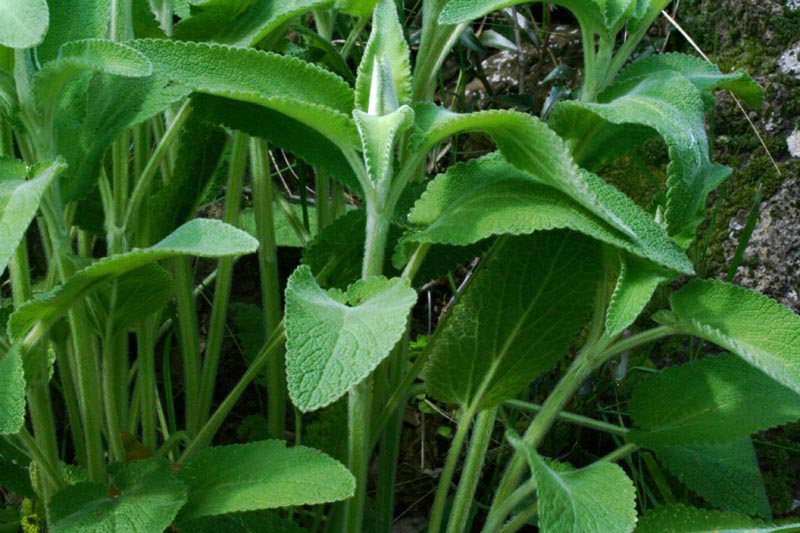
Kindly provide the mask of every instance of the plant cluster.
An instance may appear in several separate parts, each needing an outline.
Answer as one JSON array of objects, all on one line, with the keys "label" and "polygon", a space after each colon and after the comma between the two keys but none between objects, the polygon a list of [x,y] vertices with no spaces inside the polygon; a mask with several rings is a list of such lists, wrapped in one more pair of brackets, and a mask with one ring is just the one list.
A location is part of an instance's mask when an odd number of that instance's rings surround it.
[{"label": "plant cluster", "polygon": [[[485,15],[523,3],[515,0],[423,0],[412,48],[402,3],[391,0],[77,0],[0,0],[0,268],[8,269],[0,354],[0,484],[27,499],[21,519],[26,528],[51,531],[391,531],[404,409],[421,392],[452,410],[456,423],[429,516],[428,531],[508,533],[534,525],[544,532],[791,531],[799,526],[773,521],[750,437],[759,431],[800,419],[800,317],[764,296],[732,284],[698,277],[687,253],[704,218],[708,196],[731,172],[711,161],[705,120],[716,90],[729,90],[754,109],[762,105],[762,89],[743,71],[728,74],[692,56],[637,54],[649,28],[670,0],[558,0],[578,21],[584,46],[580,85],[567,100],[548,102],[547,121],[513,109],[463,113],[436,103],[441,68],[466,30]],[[719,346],[726,352],[654,373],[634,386],[625,417],[615,424],[565,411],[583,383],[622,355],[670,336],[692,337]],[[231,390],[217,391],[237,257],[257,252],[261,303],[236,319],[249,364]],[[611,163],[653,141],[665,144],[669,158],[662,192],[642,207],[602,177]],[[420,286],[477,256],[481,258],[428,340],[414,344],[410,318]],[[579,468],[539,454],[546,437],[558,419],[613,436],[617,449]],[[657,509],[639,500],[630,472],[615,464],[645,450],[653,473],[664,467],[717,511],[663,500]],[[266,440],[213,447],[215,437],[247,388],[255,381],[267,391]],[[347,401],[345,464],[304,445],[303,416],[341,401]],[[489,135],[497,151],[428,176],[430,154],[449,139],[469,131]],[[300,176],[300,204],[291,204],[273,181],[278,149],[290,154]],[[281,293],[278,247],[302,247],[303,257]],[[562,367],[543,404],[522,401],[531,385]],[[200,324],[197,296],[213,285],[208,322]],[[221,220],[195,217],[199,209],[222,196]],[[506,452],[489,457],[489,446],[503,429]],[[489,461],[502,473],[490,487],[481,483]],[[201,282],[194,273],[195,257],[214,267]],[[537,412],[529,425],[506,414],[520,409]],[[648,305],[658,292],[665,306],[653,314]],[[363,49],[356,46],[368,25],[371,31]],[[313,202],[308,197],[306,179],[313,180]]]}]

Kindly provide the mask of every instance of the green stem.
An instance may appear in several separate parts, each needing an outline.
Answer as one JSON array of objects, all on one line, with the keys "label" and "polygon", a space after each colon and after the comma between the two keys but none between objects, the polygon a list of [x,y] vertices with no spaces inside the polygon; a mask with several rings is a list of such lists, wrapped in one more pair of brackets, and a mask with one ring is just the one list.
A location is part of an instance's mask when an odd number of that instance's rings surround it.
[{"label": "green stem", "polygon": [[441,529],[447,497],[459,458],[470,427],[475,416],[475,408],[474,406],[462,413],[459,419],[456,432],[450,446],[444,467],[440,475],[434,501],[430,514],[430,518],[428,528],[428,533],[439,533]]},{"label": "green stem", "polygon": [[640,448],[638,445],[629,443],[622,446],[598,460],[597,462],[604,462],[613,463],[622,460],[639,450]]},{"label": "green stem", "polygon": [[201,365],[199,347],[199,341],[200,337],[195,302],[193,296],[193,273],[190,258],[182,257],[172,260],[173,274],[175,281],[175,285],[177,304],[177,318],[180,350],[184,369],[185,411],[186,426],[189,433],[194,435],[199,428],[199,404]]},{"label": "green stem", "polygon": [[[129,200],[124,220],[124,227],[142,223],[140,210],[143,202],[150,193],[150,186],[163,159],[168,154],[168,149],[177,138],[179,133],[191,114],[192,110],[189,99],[181,107],[169,127],[161,138],[145,168],[139,177]],[[136,233],[137,228],[129,228]]]},{"label": "green stem", "polygon": [[19,441],[28,454],[39,466],[47,481],[47,485],[53,488],[54,493],[67,485],[56,466],[58,465],[57,460],[54,464],[47,455],[41,449],[36,441],[24,427],[17,435]]},{"label": "green stem", "polygon": [[[628,433],[629,429],[620,426],[596,420],[591,418],[562,411],[558,415],[559,418],[565,421],[579,426],[604,432],[623,436]],[[539,412],[543,409],[541,405],[526,402],[519,400],[509,400],[504,403],[510,407],[531,412]]]},{"label": "green stem", "polygon": [[[250,154],[252,177],[254,210],[257,236],[259,243],[258,251],[261,297],[263,312],[265,338],[270,338],[280,323],[282,313],[273,207],[273,184],[269,166],[269,156],[267,142],[253,138],[250,144]],[[268,363],[266,373],[268,389],[268,425],[269,433],[272,438],[285,439],[285,432],[287,387],[285,379],[285,366],[282,352]]]},{"label": "green stem", "polygon": [[111,8],[110,27],[110,39],[116,41],[125,41],[133,38],[131,0],[111,0],[110,4]]},{"label": "green stem", "polygon": [[[218,369],[227,322],[228,310],[234,270],[235,259],[231,257],[219,259],[204,359],[200,386],[197,427],[208,419],[213,400]],[[238,226],[244,177],[247,165],[247,157],[248,135],[237,131],[233,135],[227,190],[225,198],[223,221],[234,226]]]},{"label": "green stem", "polygon": [[182,463],[189,457],[210,443],[213,437],[249,384],[260,375],[266,364],[274,357],[278,356],[285,340],[285,333],[282,322],[274,333],[272,338],[267,341],[238,382],[201,429],[196,434],[179,459],[178,463]]},{"label": "green stem", "polygon": [[497,408],[489,410],[485,410],[478,414],[473,431],[463,469],[459,482],[449,520],[447,529],[447,533],[459,533],[465,531],[483,466],[497,415]]},{"label": "green stem", "polygon": [[157,442],[156,406],[155,405],[157,392],[155,362],[155,324],[153,316],[141,321],[137,329],[137,358],[139,365],[137,376],[139,391],[142,432],[142,443],[149,450],[154,450]]},{"label": "green stem", "polygon": [[527,526],[531,518],[538,514],[538,502],[530,506],[511,519],[507,524],[500,529],[499,533],[514,533],[524,527]]},{"label": "green stem", "polygon": [[516,489],[498,508],[498,512],[489,516],[482,530],[485,533],[493,533],[501,530],[506,516],[508,516],[525,501],[535,497],[536,484],[533,478],[531,478]]},{"label": "green stem", "polygon": [[158,450],[153,454],[157,457],[163,457],[169,454],[178,447],[180,443],[190,444],[192,440],[185,431],[180,431],[171,435]]},{"label": "green stem", "polygon": [[102,340],[102,363],[104,408],[106,416],[107,433],[106,437],[109,445],[110,458],[111,462],[123,461],[125,457],[121,434],[123,425],[120,420],[119,413],[118,393],[117,388],[119,380],[117,378],[118,373],[122,371],[118,366],[118,361],[115,347],[113,326],[114,322],[114,310],[117,298],[117,283],[114,281],[111,291],[111,298],[110,311],[107,319],[106,330]]},{"label": "green stem", "polygon": [[367,17],[360,17],[348,36],[340,52],[343,59],[346,60],[351,53],[356,41],[370,19]]}]

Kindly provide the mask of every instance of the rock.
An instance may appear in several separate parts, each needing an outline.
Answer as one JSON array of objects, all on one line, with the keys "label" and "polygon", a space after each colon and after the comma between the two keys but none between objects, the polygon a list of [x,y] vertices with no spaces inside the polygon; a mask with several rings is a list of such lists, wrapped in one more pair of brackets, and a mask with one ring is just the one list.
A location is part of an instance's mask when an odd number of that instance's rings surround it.
[{"label": "rock", "polygon": [[[744,256],[742,263],[737,270],[734,282],[759,291],[779,301],[796,312],[800,312],[800,178],[792,177],[786,179],[777,193],[768,200],[762,203],[760,216]],[[733,235],[725,247],[726,260],[731,261],[738,243],[738,236]],[[731,229],[741,228],[741,220],[737,226],[732,220]],[[748,215],[744,211],[744,219]]]},{"label": "rock", "polygon": [[788,150],[791,156],[800,158],[800,127],[797,127],[787,139],[787,144]]},{"label": "rock", "polygon": [[781,56],[778,62],[781,71],[785,73],[796,77],[800,77],[800,43],[796,43],[795,45],[787,49]]}]

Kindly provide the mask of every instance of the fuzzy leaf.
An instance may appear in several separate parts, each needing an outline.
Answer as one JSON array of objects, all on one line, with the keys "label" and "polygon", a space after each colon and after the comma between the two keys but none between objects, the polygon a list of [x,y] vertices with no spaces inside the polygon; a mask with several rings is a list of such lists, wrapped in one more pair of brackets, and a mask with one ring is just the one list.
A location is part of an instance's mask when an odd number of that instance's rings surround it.
[{"label": "fuzzy leaf", "polygon": [[800,394],[800,316],[760,293],[734,285],[714,280],[695,280],[671,297],[673,313],[668,319],[676,321],[675,326],[685,333],[698,336],[735,353],[779,382]]},{"label": "fuzzy leaf", "polygon": [[[358,69],[355,90],[355,107],[364,112],[369,112],[370,97],[377,79],[385,85],[391,84],[391,90],[399,105],[411,104],[411,80],[410,51],[404,36],[404,30],[398,16],[396,3],[392,0],[380,0],[374,8],[372,30]],[[389,79],[384,79],[384,75],[375,76],[375,68],[388,69]]]},{"label": "fuzzy leaf", "polygon": [[344,289],[360,277],[364,251],[366,218],[366,212],[362,209],[351,211],[338,218],[331,224],[322,230],[303,252],[302,263],[309,266],[316,276],[326,273],[324,281],[324,286]]},{"label": "fuzzy leaf", "polygon": [[55,58],[60,47],[67,42],[93,38],[104,39],[109,38],[109,23],[111,12],[111,3],[106,0],[47,0],[50,13],[50,25],[44,40],[36,50],[39,61],[43,64]]},{"label": "fuzzy leaf", "polygon": [[36,166],[33,179],[25,180],[28,170],[25,164],[19,161],[0,158],[0,272],[4,271],[10,260],[23,238],[38,209],[41,198],[53,180],[67,167],[61,159],[47,165]]},{"label": "fuzzy leaf", "polygon": [[635,62],[620,72],[615,81],[620,82],[649,75],[655,72],[670,70],[678,72],[684,76],[701,91],[714,91],[720,89],[731,91],[750,107],[756,109],[762,107],[764,98],[764,91],[745,70],[738,70],[729,74],[723,74],[717,66],[702,59],[684,54],[674,53],[653,55]]},{"label": "fuzzy leaf", "polygon": [[458,404],[466,408],[477,403],[479,409],[491,408],[514,396],[543,372],[550,369],[563,357],[588,317],[594,292],[593,287],[599,277],[598,266],[600,262],[598,246],[592,240],[568,231],[553,231],[509,239],[495,255],[487,260],[452,312],[434,346],[424,376],[430,393],[439,400]]},{"label": "fuzzy leaf", "polygon": [[656,71],[643,78],[634,78],[615,84],[601,94],[598,103],[560,102],[551,113],[551,125],[563,138],[577,140],[572,153],[578,163],[594,168],[606,163],[620,154],[616,147],[634,149],[638,144],[621,145],[617,140],[609,142],[630,124],[645,126],[657,131],[668,144],[671,162],[668,168],[666,218],[668,233],[685,248],[693,241],[697,227],[704,218],[706,198],[730,173],[730,169],[711,163],[704,121],[704,103],[700,92],[685,76],[673,71]]},{"label": "fuzzy leaf", "polygon": [[181,523],[202,517],[238,512],[304,505],[312,505],[342,500],[354,495],[355,480],[345,467],[321,452],[302,446],[287,448],[285,441],[267,440],[246,444],[207,448],[190,458],[177,474],[189,486],[189,500],[177,518]]},{"label": "fuzzy leaf", "polygon": [[[306,244],[296,232],[290,221],[289,216],[276,199],[273,205],[275,238],[277,247],[305,248]],[[240,213],[239,227],[250,234],[256,237],[255,215],[253,208],[246,208]],[[315,205],[308,205],[307,209],[309,221],[309,228],[312,238],[316,234],[317,224],[317,211]],[[303,214],[303,209],[301,204],[290,203],[289,210],[297,221],[298,220],[302,226]]]},{"label": "fuzzy leaf", "polygon": [[119,473],[113,476],[114,486],[120,493],[117,497],[110,497],[108,487],[103,484],[84,482],[68,486],[55,495],[49,505],[50,531],[55,533],[97,532],[134,533],[148,531],[163,531],[169,526],[179,510],[187,500],[187,487],[173,476],[168,461],[161,459],[147,459],[126,464]]},{"label": "fuzzy leaf", "polygon": [[42,42],[49,26],[49,12],[46,0],[0,0],[0,44],[7,47],[20,49],[32,47]]},{"label": "fuzzy leaf", "polygon": [[359,193],[361,188],[351,166],[338,146],[332,141],[314,129],[298,121],[273,110],[252,103],[232,101],[226,98],[204,95],[198,95],[193,98],[193,104],[197,112],[210,122],[227,126],[267,140],[272,144],[290,152],[309,164],[323,169],[354,192]]},{"label": "fuzzy leaf", "polygon": [[630,404],[630,414],[636,426],[626,437],[632,442],[650,447],[712,443],[724,443],[743,438],[753,433],[800,419],[800,395],[778,383],[762,372],[733,355],[728,354],[718,357],[707,358],[682,366],[669,368],[646,379],[634,391]]},{"label": "fuzzy leaf", "polygon": [[183,225],[154,246],[104,258],[73,275],[67,282],[45,297],[25,304],[13,313],[9,322],[9,333],[12,338],[21,340],[29,347],[79,300],[108,281],[156,261],[186,255],[205,257],[226,257],[253,253],[257,248],[258,242],[244,232],[217,220],[196,219]]},{"label": "fuzzy leaf", "polygon": [[130,326],[153,313],[161,310],[174,294],[174,282],[170,273],[163,268],[155,264],[150,264],[129,273],[119,278],[116,286],[117,296],[114,311],[114,320],[113,331],[118,334],[124,334]]},{"label": "fuzzy leaf", "polygon": [[350,15],[361,17],[368,17],[380,0],[336,0],[335,5],[337,10]]},{"label": "fuzzy leaf", "polygon": [[346,292],[334,289],[325,291],[318,286],[310,268],[301,265],[289,279],[286,291],[287,380],[290,395],[295,405],[305,413],[328,405],[342,396],[352,387],[362,381],[386,358],[405,330],[408,315],[417,298],[416,293],[404,280],[375,277],[354,283]]},{"label": "fuzzy leaf", "polygon": [[649,510],[641,519],[635,533],[774,533],[783,532],[788,533],[798,531],[800,524],[771,525],[743,514],[728,512],[714,511],[678,505]]},{"label": "fuzzy leaf", "polygon": [[649,302],[658,286],[668,281],[673,277],[667,272],[650,263],[629,255],[621,254],[620,258],[621,266],[620,273],[607,312],[605,328],[608,335],[612,337],[620,333],[632,324],[639,316]]},{"label": "fuzzy leaf", "polygon": [[633,531],[636,524],[636,492],[632,482],[623,469],[616,464],[601,462],[576,470],[561,468],[554,469],[529,445],[513,432],[509,431],[506,436],[510,443],[527,459],[537,486],[536,491],[539,504],[539,528],[542,533],[627,533]]},{"label": "fuzzy leaf", "polygon": [[94,70],[125,77],[143,77],[152,74],[152,65],[146,56],[125,44],[103,39],[86,39],[66,43],[59,48],[57,61],[74,61],[79,62],[83,65]]},{"label": "fuzzy leaf", "polygon": [[497,153],[451,167],[432,181],[409,215],[409,222],[423,227],[404,238],[404,242],[419,242],[458,245],[467,245],[494,235],[509,234],[513,235],[526,234],[541,230],[568,228],[641,256],[649,255],[640,246],[594,216],[565,194],[541,182],[534,176],[511,165]]},{"label": "fuzzy leaf", "polygon": [[175,26],[174,33],[176,39],[195,41],[210,41],[242,47],[251,47],[268,38],[288,21],[313,9],[327,9],[333,5],[333,0],[213,0],[191,5],[191,17],[183,20]]},{"label": "fuzzy leaf", "polygon": [[0,435],[15,434],[22,428],[25,418],[25,382],[21,352],[18,346],[14,345],[0,360]]},{"label": "fuzzy leaf", "polygon": [[667,268],[680,272],[692,273],[693,269],[685,255],[669,238],[666,233],[651,217],[624,194],[598,177],[577,167],[560,138],[542,122],[528,115],[511,111],[492,111],[464,114],[456,114],[429,104],[415,106],[418,132],[412,144],[412,150],[428,149],[444,138],[463,131],[483,131],[491,135],[504,157],[515,166],[533,175],[538,182],[548,185],[567,195],[588,211],[613,228],[638,247],[642,256]]},{"label": "fuzzy leaf", "polygon": [[658,459],[683,483],[710,503],[724,510],[744,513],[766,519],[772,518],[770,508],[752,441],[749,437],[723,444],[715,445],[671,446],[660,447],[655,449]]},{"label": "fuzzy leaf", "polygon": [[413,123],[413,110],[409,107],[404,105],[393,112],[382,116],[371,115],[358,110],[354,111],[354,117],[360,136],[369,179],[372,187],[378,189],[385,188],[393,175],[395,145],[398,135],[407,130]]}]

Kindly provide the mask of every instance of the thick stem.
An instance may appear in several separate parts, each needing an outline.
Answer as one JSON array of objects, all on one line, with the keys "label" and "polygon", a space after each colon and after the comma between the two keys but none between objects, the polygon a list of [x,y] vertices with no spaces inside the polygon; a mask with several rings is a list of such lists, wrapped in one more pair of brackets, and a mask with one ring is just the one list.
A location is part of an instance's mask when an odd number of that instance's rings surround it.
[{"label": "thick stem", "polygon": [[[219,259],[208,333],[199,394],[198,425],[204,423],[208,418],[211,408],[227,320],[230,295],[233,276],[235,259],[231,257]],[[237,131],[233,135],[227,191],[225,198],[223,221],[234,226],[238,225],[244,176],[247,164],[248,135]]]},{"label": "thick stem", "polygon": [[497,414],[497,408],[483,411],[477,416],[466,458],[448,523],[447,533],[459,533],[465,531],[470,512],[491,437]]},{"label": "thick stem", "polygon": [[[627,434],[629,430],[624,427],[604,422],[587,417],[567,412],[561,411],[558,416],[560,419],[578,426],[618,435],[623,435]],[[541,405],[512,399],[505,402],[505,405],[518,409],[531,412],[539,412],[543,409]]]},{"label": "thick stem", "polygon": [[[270,338],[282,319],[281,301],[273,207],[273,185],[269,165],[268,147],[265,141],[253,138],[250,144],[250,154],[252,174],[253,196],[257,238],[260,242],[258,251],[261,297],[263,311],[265,338]],[[285,439],[286,402],[287,390],[285,378],[285,366],[283,352],[268,362],[266,373],[268,389],[268,417],[269,431],[271,438]]]},{"label": "thick stem", "polygon": [[107,438],[109,446],[110,458],[111,462],[124,461],[125,455],[121,434],[123,425],[119,416],[120,407],[118,400],[118,373],[122,371],[119,367],[115,347],[113,326],[114,320],[114,312],[117,296],[117,286],[116,282],[112,285],[110,310],[107,320],[106,330],[102,340],[102,361],[104,406],[106,418]]},{"label": "thick stem", "polygon": [[142,443],[148,450],[154,451],[157,443],[156,418],[156,394],[157,396],[155,361],[155,323],[153,318],[149,317],[141,321],[137,330],[137,359],[139,366],[137,377],[139,391],[142,432]]},{"label": "thick stem", "polygon": [[430,514],[430,518],[428,528],[428,533],[439,533],[441,530],[445,507],[446,502],[452,480],[470,427],[475,414],[475,409],[473,408],[466,411],[460,416],[456,432],[450,446],[444,467],[439,478],[437,489],[433,505]]}]

